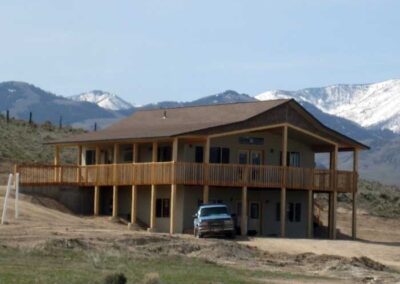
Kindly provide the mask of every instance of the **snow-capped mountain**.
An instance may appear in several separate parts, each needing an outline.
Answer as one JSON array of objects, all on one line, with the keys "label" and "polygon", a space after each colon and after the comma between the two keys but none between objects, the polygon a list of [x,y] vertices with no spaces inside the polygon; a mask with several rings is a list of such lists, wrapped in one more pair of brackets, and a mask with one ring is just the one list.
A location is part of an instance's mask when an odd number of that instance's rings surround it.
[{"label": "snow-capped mountain", "polygon": [[116,95],[111,93],[98,90],[94,90],[92,91],[73,96],[69,98],[76,101],[84,101],[94,103],[100,107],[109,110],[116,111],[125,110],[133,108],[133,105],[124,100]]},{"label": "snow-capped mountain", "polygon": [[351,120],[359,124],[364,127],[371,128],[387,129],[400,134],[400,79],[371,84],[366,84],[344,85],[342,84],[319,88],[310,88],[294,91],[275,90],[266,92],[255,96],[258,100],[265,100],[281,98],[293,98],[299,101],[307,102],[314,105],[324,112]]}]

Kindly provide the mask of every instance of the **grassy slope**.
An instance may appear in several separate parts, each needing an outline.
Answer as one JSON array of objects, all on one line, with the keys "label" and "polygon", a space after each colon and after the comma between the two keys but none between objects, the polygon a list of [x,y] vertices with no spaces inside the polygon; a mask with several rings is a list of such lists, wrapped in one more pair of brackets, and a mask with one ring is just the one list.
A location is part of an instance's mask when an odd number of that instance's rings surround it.
[{"label": "grassy slope", "polygon": [[316,282],[325,278],[298,275],[285,272],[278,272],[242,269],[219,265],[209,261],[187,257],[173,256],[138,258],[131,254],[122,252],[118,250],[112,251],[87,251],[58,248],[25,250],[3,247],[0,251],[0,283],[100,283],[109,274],[118,272],[123,274],[127,277],[128,283],[140,283],[147,278],[146,275],[157,273],[163,283],[233,283],[260,283],[262,279],[290,281],[303,280],[312,280]]},{"label": "grassy slope", "polygon": [[12,119],[8,124],[4,117],[0,115],[0,159],[13,162],[50,162],[53,157],[53,147],[42,144],[53,140],[83,132],[83,130],[66,127],[60,129],[49,124],[33,124],[31,125],[25,121]]},{"label": "grassy slope", "polygon": [[381,183],[372,181],[360,180],[359,185],[359,200],[360,206],[372,215],[383,217],[388,217],[393,218],[400,217],[400,188],[395,186],[390,186],[381,184]]}]

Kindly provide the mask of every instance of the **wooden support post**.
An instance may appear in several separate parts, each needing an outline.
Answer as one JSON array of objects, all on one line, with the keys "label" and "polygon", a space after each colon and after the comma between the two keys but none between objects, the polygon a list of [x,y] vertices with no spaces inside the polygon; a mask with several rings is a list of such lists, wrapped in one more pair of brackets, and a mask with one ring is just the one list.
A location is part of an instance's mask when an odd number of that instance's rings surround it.
[{"label": "wooden support post", "polygon": [[331,163],[332,163],[331,173],[332,177],[332,188],[333,192],[332,197],[332,213],[331,211],[332,217],[332,236],[331,234],[332,239],[336,239],[336,229],[337,209],[337,177],[338,147],[339,146],[335,145]]},{"label": "wooden support post", "polygon": [[353,182],[354,182],[353,186],[352,197],[352,238],[354,241],[357,237],[357,202],[358,172],[358,149],[354,149],[353,156]]},{"label": "wooden support post", "polygon": [[176,184],[172,184],[171,187],[170,207],[170,234],[174,234],[175,233],[176,221],[176,206],[177,190],[177,186]]},{"label": "wooden support post", "polygon": [[247,235],[248,227],[248,217],[247,210],[248,212],[247,206],[248,200],[247,195],[248,197],[248,191],[247,186],[244,186],[242,189],[242,200],[241,205],[242,203],[241,222],[241,234],[242,236],[246,236]]},{"label": "wooden support post", "polygon": [[281,191],[281,195],[280,210],[281,208],[280,217],[280,225],[281,225],[280,229],[280,233],[281,237],[285,237],[286,233],[286,182],[287,176],[286,178],[287,168],[287,159],[288,137],[288,128],[286,124],[283,128],[282,141],[282,159],[283,175],[283,179]]},{"label": "wooden support post", "polygon": [[54,182],[56,182],[60,181],[60,173],[61,171],[59,170],[60,160],[60,146],[58,145],[55,146],[54,163]]},{"label": "wooden support post", "polygon": [[173,163],[172,174],[171,194],[170,203],[170,234],[174,234],[175,233],[176,221],[176,206],[177,188],[175,172],[176,163],[178,159],[178,138],[174,138],[172,145],[172,160],[174,164]]},{"label": "wooden support post", "polygon": [[99,186],[95,186],[94,189],[94,215],[97,216],[99,215],[100,209],[100,188]]},{"label": "wooden support post", "polygon": [[119,144],[115,143],[114,145],[113,156],[113,177],[114,185],[116,185],[118,184],[118,180],[117,173],[118,175],[117,169],[118,171],[117,167],[119,155]]},{"label": "wooden support post", "polygon": [[79,145],[77,151],[77,167],[78,165],[77,172],[77,183],[79,184],[81,181],[81,174],[82,158],[82,145]]},{"label": "wooden support post", "polygon": [[203,204],[205,204],[209,203],[209,187],[208,185],[204,185],[203,188]]},{"label": "wooden support post", "polygon": [[307,230],[307,234],[308,238],[312,238],[313,236],[313,230],[314,208],[313,192],[312,190],[308,190],[308,213]]},{"label": "wooden support post", "polygon": [[100,158],[101,150],[99,146],[96,146],[95,151],[95,164],[100,164]]},{"label": "wooden support post", "polygon": [[156,221],[156,185],[151,185],[151,198],[150,203],[151,201],[150,208],[150,226],[149,231],[155,231]]},{"label": "wooden support post", "polygon": [[204,171],[204,176],[203,195],[203,204],[207,204],[209,201],[209,187],[208,183],[209,173],[209,166],[210,146],[210,138],[208,137],[207,136],[206,141],[204,147],[203,155]]},{"label": "wooden support post", "polygon": [[[155,231],[156,229],[156,205],[157,191],[156,184],[152,184],[151,187],[151,198],[150,203],[151,201],[150,208],[150,226],[149,231]],[[157,142],[153,142],[152,147],[152,162],[155,163],[157,162],[158,146]],[[155,172],[153,167],[152,176],[152,180],[155,180]]]},{"label": "wooden support post", "polygon": [[[138,188],[136,184],[134,167],[133,168],[133,183],[131,190],[131,219],[129,224],[128,225],[128,229],[133,229],[137,227],[137,212]],[[138,160],[138,144],[134,143],[132,147],[133,147],[132,152],[132,161],[134,165]]]},{"label": "wooden support post", "polygon": [[114,185],[113,188],[113,198],[112,215],[112,219],[113,221],[118,219],[118,186]]}]

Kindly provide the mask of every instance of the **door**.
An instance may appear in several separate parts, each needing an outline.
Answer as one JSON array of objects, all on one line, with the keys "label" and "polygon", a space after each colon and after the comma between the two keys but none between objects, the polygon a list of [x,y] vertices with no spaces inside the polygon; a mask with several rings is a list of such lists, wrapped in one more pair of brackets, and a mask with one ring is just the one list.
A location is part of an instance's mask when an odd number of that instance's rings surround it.
[{"label": "door", "polygon": [[254,231],[258,234],[256,235],[261,235],[261,203],[258,201],[249,201],[248,223],[248,230],[250,231]]}]

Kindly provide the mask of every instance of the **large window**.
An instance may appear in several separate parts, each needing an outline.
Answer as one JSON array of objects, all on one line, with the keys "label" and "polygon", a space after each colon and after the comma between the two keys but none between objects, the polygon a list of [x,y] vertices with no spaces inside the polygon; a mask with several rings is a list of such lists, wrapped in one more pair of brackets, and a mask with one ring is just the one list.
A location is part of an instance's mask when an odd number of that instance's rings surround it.
[{"label": "large window", "polygon": [[171,161],[172,159],[172,147],[170,146],[161,146],[157,148],[158,155],[157,160],[160,162],[167,161]]},{"label": "large window", "polygon": [[159,218],[169,218],[170,216],[170,199],[157,199],[156,202],[156,217]]},{"label": "large window", "polygon": [[229,148],[215,147],[211,147],[210,150],[210,163],[222,163],[226,164],[229,163],[230,150]]}]

